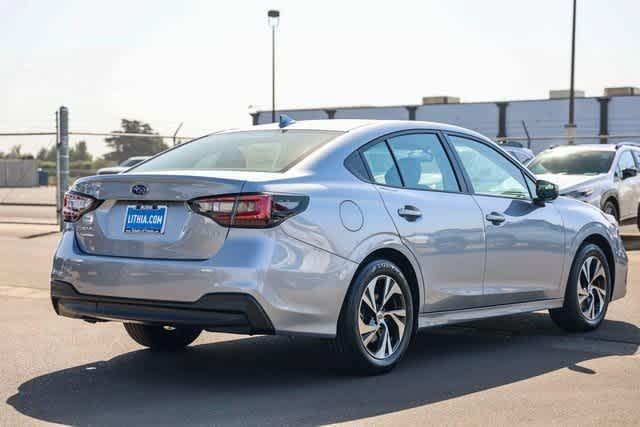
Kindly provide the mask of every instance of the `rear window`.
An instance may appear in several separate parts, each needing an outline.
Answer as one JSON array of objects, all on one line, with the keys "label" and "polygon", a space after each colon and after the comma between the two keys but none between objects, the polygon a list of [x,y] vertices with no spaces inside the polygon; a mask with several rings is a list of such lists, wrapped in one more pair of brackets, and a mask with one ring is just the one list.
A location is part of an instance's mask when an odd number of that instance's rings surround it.
[{"label": "rear window", "polygon": [[140,172],[151,172],[173,170],[241,170],[265,172],[280,172],[294,165],[320,146],[341,135],[343,132],[329,131],[297,130],[268,130],[215,134],[192,141],[167,152],[136,167],[129,171]]},{"label": "rear window", "polygon": [[130,159],[126,160],[119,165],[121,166],[133,166],[145,160],[144,158],[140,158],[136,159]]}]

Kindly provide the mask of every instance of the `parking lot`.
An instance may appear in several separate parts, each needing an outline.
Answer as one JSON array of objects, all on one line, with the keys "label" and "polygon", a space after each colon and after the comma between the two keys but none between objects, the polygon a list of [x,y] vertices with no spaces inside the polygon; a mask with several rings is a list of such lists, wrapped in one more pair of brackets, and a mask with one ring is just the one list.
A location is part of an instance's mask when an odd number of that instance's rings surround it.
[{"label": "parking lot", "polygon": [[55,226],[0,224],[0,251],[3,255],[0,273],[0,324],[3,336],[0,342],[0,425],[26,425],[44,422],[78,425],[172,424],[271,425],[351,423],[355,425],[441,424],[452,425],[510,425],[514,423],[534,425],[639,425],[640,379],[640,252],[630,252],[631,263],[628,297],[611,305],[607,320],[597,332],[569,336],[553,326],[546,313],[535,313],[420,332],[405,360],[391,374],[363,379],[343,373],[327,342],[279,337],[250,337],[205,333],[187,351],[175,354],[155,354],[134,344],[118,323],[93,325],[55,316],[48,297],[48,279],[51,257],[59,237]]}]

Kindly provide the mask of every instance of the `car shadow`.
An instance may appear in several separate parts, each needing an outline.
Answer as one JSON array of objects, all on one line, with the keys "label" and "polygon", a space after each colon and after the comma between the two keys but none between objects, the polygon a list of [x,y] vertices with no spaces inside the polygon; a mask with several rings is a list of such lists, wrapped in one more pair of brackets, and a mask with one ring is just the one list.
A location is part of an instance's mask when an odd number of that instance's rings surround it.
[{"label": "car shadow", "polygon": [[123,354],[112,359],[64,369],[26,380],[6,402],[22,414],[44,421],[72,425],[205,424],[316,425],[361,419],[443,401],[534,377],[566,367],[577,373],[596,376],[597,372],[577,364],[600,357],[635,354],[640,342],[640,331],[633,324],[608,320],[601,327],[633,339],[619,342],[589,334],[568,335],[555,328],[546,314],[533,313],[503,319],[494,325],[487,321],[421,331],[401,364],[389,374],[373,377],[356,377],[344,371],[336,354],[319,340],[261,336],[193,346],[183,352],[168,354],[141,350]]}]

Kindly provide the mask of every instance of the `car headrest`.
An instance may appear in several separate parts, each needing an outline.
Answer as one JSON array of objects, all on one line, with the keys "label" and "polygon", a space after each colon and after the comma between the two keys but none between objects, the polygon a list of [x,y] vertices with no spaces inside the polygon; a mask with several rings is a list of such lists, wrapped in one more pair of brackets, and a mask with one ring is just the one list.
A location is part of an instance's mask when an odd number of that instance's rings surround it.
[{"label": "car headrest", "polygon": [[417,187],[419,183],[421,176],[421,163],[418,159],[414,158],[404,158],[398,160],[398,165],[399,167],[406,186]]}]

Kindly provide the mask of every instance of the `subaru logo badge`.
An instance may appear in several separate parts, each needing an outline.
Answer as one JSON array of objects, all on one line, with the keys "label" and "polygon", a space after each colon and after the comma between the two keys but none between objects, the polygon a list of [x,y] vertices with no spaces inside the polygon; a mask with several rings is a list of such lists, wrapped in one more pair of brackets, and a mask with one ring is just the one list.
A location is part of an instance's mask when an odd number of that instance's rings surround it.
[{"label": "subaru logo badge", "polygon": [[140,184],[136,184],[131,188],[131,192],[135,195],[140,196],[142,196],[148,193],[149,190],[148,190],[147,186]]}]

